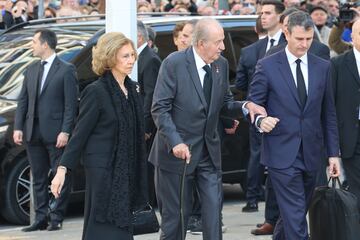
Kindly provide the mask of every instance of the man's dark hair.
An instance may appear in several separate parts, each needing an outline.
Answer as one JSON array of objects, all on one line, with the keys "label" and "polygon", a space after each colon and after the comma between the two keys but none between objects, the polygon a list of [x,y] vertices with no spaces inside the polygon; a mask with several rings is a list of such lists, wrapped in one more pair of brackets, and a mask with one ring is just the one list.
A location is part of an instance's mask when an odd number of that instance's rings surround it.
[{"label": "man's dark hair", "polygon": [[57,37],[55,33],[55,32],[52,31],[47,29],[38,29],[40,30],[36,30],[35,34],[40,33],[39,39],[42,44],[46,42],[50,48],[50,49],[55,50],[57,45]]},{"label": "man's dark hair", "polygon": [[294,7],[289,7],[291,8],[288,8],[284,11],[280,17],[279,23],[280,22],[282,25],[283,23],[285,18],[291,14],[298,11],[302,11],[300,10],[299,9]]},{"label": "man's dark hair", "polygon": [[285,6],[281,1],[277,0],[264,0],[261,2],[261,6],[268,5],[273,5],[275,7],[275,11],[277,14],[281,14],[285,9]]},{"label": "man's dark hair", "polygon": [[307,31],[314,28],[314,24],[309,14],[305,12],[301,11],[297,11],[289,15],[288,26],[288,30],[290,34],[295,26],[299,26],[302,27]]}]

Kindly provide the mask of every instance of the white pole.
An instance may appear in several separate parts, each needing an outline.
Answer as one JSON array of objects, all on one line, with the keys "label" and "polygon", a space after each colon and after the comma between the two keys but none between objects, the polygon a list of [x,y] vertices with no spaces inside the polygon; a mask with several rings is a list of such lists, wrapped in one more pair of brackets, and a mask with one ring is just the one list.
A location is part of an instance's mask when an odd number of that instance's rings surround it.
[{"label": "white pole", "polygon": [[[106,0],[106,32],[112,32],[116,31],[121,32],[133,41],[136,47],[137,41],[137,24],[136,19],[137,21],[136,13],[137,9],[136,6],[137,0],[128,0],[124,1],[114,0]],[[135,65],[132,72],[131,76],[132,80],[137,80],[137,65]]]}]

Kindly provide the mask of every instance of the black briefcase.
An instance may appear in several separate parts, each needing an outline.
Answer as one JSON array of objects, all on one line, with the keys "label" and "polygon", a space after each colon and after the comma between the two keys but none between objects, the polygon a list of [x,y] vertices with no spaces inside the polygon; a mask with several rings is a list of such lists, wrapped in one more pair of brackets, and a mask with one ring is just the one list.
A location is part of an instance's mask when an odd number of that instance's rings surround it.
[{"label": "black briefcase", "polygon": [[134,231],[134,235],[138,235],[143,234],[158,232],[159,230],[159,223],[156,215],[154,210],[149,203],[146,207],[133,212],[133,222],[132,220]]},{"label": "black briefcase", "polygon": [[[316,188],[311,201],[309,209],[309,214],[310,236],[311,240],[359,240],[360,236],[359,207],[358,209],[357,197],[353,194],[341,188],[340,180],[336,178],[328,181],[328,183],[332,181],[331,187],[327,186],[322,186]],[[340,188],[336,188],[336,182],[338,183]]]}]

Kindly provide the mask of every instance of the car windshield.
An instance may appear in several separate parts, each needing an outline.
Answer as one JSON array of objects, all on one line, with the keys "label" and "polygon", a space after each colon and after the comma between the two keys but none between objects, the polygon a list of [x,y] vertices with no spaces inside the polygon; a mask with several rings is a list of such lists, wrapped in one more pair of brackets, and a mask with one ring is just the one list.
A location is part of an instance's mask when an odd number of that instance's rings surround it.
[{"label": "car windshield", "polygon": [[[38,60],[38,58],[33,57],[31,48],[32,42],[32,37],[35,31],[36,30],[32,29],[19,32],[4,34],[0,36],[0,98],[10,100],[17,100],[18,97],[21,90],[25,69],[31,64]],[[77,55],[86,44],[93,34],[93,29],[89,32],[84,30],[83,32],[77,31],[63,30],[59,31],[53,30],[57,33],[58,41],[56,52],[59,57],[63,60],[69,62]]]}]

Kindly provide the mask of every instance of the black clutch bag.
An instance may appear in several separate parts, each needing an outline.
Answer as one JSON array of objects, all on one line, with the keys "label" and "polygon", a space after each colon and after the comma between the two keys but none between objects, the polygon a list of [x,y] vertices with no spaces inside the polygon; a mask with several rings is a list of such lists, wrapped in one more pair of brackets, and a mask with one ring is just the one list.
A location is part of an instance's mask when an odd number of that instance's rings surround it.
[{"label": "black clutch bag", "polygon": [[158,232],[159,230],[159,223],[157,217],[153,208],[152,208],[149,203],[147,206],[142,209],[137,210],[133,212],[133,222],[132,220],[134,231],[134,235],[138,235],[142,234]]}]

